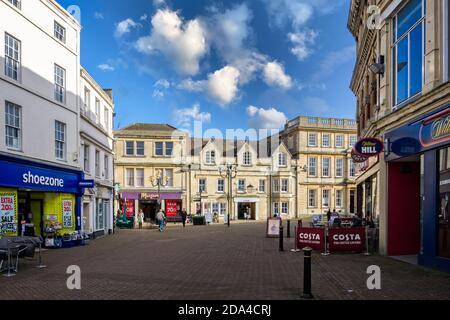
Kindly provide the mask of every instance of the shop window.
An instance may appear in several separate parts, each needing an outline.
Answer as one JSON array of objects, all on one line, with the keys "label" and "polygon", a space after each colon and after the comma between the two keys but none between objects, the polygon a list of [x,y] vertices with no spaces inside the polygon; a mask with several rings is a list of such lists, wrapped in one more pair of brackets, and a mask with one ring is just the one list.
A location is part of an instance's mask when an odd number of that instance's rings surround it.
[{"label": "shop window", "polygon": [[17,39],[5,32],[5,75],[13,80],[20,81],[21,57],[21,42]]},{"label": "shop window", "polygon": [[5,107],[5,129],[6,147],[16,150],[20,150],[22,147],[22,132],[21,128],[22,124],[22,119],[21,121],[22,114],[21,107],[10,102],[6,102]]},{"label": "shop window", "polygon": [[440,200],[438,216],[439,227],[438,236],[438,256],[446,258],[450,258],[450,167],[449,163],[450,153],[450,148],[440,150],[440,165],[439,163],[440,172],[439,186],[440,192]]},{"label": "shop window", "polygon": [[405,7],[400,10],[393,20],[394,41],[393,46],[394,100],[394,104],[396,107],[421,92],[423,85],[424,47],[424,31],[425,11],[424,0],[410,0]]}]

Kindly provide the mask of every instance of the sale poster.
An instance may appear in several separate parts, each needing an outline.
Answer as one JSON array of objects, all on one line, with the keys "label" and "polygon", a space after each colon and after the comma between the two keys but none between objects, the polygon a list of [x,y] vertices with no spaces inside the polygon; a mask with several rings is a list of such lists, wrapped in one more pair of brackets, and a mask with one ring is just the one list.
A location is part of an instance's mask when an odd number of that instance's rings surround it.
[{"label": "sale poster", "polygon": [[18,207],[17,203],[18,203],[17,199],[18,197],[17,192],[12,191],[10,192],[0,192],[0,235],[7,236],[17,236],[18,229],[18,213],[17,209]]},{"label": "sale poster", "polygon": [[178,202],[175,200],[166,200],[166,216],[169,217],[175,217],[177,216],[178,208]]},{"label": "sale poster", "polygon": [[71,200],[64,200],[62,201],[63,215],[63,228],[72,228],[73,226],[73,201]]}]

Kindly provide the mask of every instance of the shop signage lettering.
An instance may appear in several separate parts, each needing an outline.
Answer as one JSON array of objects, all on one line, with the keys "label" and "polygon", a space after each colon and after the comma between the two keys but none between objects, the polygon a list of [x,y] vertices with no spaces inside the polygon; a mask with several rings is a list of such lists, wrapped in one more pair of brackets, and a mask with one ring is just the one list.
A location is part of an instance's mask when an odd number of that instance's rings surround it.
[{"label": "shop signage lettering", "polygon": [[329,244],[330,252],[360,252],[364,251],[365,245],[365,228],[330,228],[329,231]]},{"label": "shop signage lettering", "polygon": [[0,192],[0,235],[11,236],[17,236],[17,192]]},{"label": "shop signage lettering", "polygon": [[423,147],[430,147],[450,140],[450,109],[448,109],[443,111],[424,120],[421,126],[420,131],[420,142]]},{"label": "shop signage lettering", "polygon": [[177,201],[166,200],[166,216],[169,217],[176,217],[178,212],[178,205]]},{"label": "shop signage lettering", "polygon": [[384,150],[384,146],[383,142],[375,138],[365,138],[361,140],[355,145],[355,152],[361,156],[366,157],[371,157],[376,156],[383,152]]},{"label": "shop signage lettering", "polygon": [[310,247],[314,250],[320,251],[324,249],[325,241],[325,229],[321,228],[307,228],[299,227],[297,233],[297,246],[300,250],[306,247]]},{"label": "shop signage lettering", "polygon": [[64,200],[62,201],[63,213],[63,227],[66,228],[72,228],[73,226],[73,202],[70,200]]},{"label": "shop signage lettering", "polygon": [[33,175],[29,170],[28,173],[23,174],[23,183],[28,184],[32,184],[46,186],[55,187],[59,187],[63,188],[64,186],[64,181],[65,180],[46,176]]},{"label": "shop signage lettering", "polygon": [[143,200],[157,200],[159,199],[159,195],[157,194],[145,193],[141,193],[140,195],[140,199]]}]

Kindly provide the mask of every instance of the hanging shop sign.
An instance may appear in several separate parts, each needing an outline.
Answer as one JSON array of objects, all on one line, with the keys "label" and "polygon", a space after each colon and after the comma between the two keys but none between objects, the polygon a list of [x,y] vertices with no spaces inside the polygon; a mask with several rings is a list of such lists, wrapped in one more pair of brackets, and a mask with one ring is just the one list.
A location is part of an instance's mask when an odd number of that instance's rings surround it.
[{"label": "hanging shop sign", "polygon": [[17,232],[18,224],[17,222],[18,218],[18,210],[17,212],[18,204],[18,196],[17,192],[13,191],[0,191],[0,235],[5,236],[17,236]]},{"label": "hanging shop sign", "polygon": [[298,249],[302,249],[306,247],[309,247],[316,251],[324,250],[325,242],[325,228],[297,228],[297,244]]},{"label": "hanging shop sign", "polygon": [[356,144],[354,149],[356,153],[362,156],[367,158],[376,156],[383,152],[384,150],[384,143],[378,139],[374,138],[365,138],[363,139],[362,139]]},{"label": "hanging shop sign", "polygon": [[71,200],[64,200],[62,201],[63,221],[63,228],[72,228],[73,226],[73,201]]},{"label": "hanging shop sign", "polygon": [[424,120],[420,128],[420,143],[424,148],[428,148],[435,145],[445,142],[450,141],[450,108],[431,116]]},{"label": "hanging shop sign", "polygon": [[360,252],[364,251],[365,247],[365,228],[330,228],[328,232],[329,234],[329,251],[333,253],[334,252]]},{"label": "hanging shop sign", "polygon": [[351,156],[354,162],[357,163],[363,163],[367,161],[368,159],[368,157],[362,155],[357,153],[354,149],[351,152]]}]

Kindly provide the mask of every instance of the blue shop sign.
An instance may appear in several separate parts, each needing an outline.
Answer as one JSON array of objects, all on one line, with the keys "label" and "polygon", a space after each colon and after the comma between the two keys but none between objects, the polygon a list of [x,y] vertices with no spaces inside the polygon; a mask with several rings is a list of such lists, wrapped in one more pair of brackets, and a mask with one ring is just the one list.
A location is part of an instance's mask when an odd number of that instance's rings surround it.
[{"label": "blue shop sign", "polygon": [[80,191],[79,186],[79,182],[82,177],[82,172],[70,171],[65,171],[58,168],[52,169],[46,166],[40,166],[37,164],[29,165],[24,163],[18,162],[4,161],[0,160],[0,186],[45,191],[71,193],[77,193]]},{"label": "blue shop sign", "polygon": [[95,181],[93,180],[81,180],[78,184],[79,188],[85,189],[90,188],[94,188],[95,186]]}]

